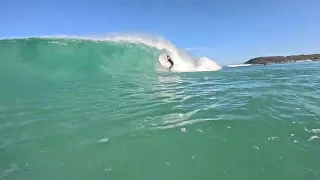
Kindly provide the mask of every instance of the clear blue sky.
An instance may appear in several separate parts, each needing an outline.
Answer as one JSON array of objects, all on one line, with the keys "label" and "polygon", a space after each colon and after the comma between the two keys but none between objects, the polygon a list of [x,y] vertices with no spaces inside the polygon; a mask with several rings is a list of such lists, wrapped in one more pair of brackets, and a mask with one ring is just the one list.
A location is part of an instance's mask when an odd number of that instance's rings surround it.
[{"label": "clear blue sky", "polygon": [[191,51],[196,55],[207,56],[222,64],[226,64],[242,62],[257,56],[298,54],[303,53],[320,53],[320,0],[314,0],[187,0],[69,0],[0,0],[0,37],[27,36],[62,34],[69,35],[99,35],[111,32],[124,32],[155,33],[165,37],[181,48],[196,48]]}]

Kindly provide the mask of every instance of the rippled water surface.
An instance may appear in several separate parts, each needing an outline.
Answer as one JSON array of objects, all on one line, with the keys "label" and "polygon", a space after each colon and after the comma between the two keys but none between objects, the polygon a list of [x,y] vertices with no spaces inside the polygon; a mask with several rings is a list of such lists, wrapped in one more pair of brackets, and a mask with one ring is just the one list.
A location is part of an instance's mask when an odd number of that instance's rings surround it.
[{"label": "rippled water surface", "polygon": [[178,73],[159,73],[147,74],[143,73],[107,75],[102,72],[80,74],[52,74],[48,76],[38,76],[18,74],[1,77],[0,100],[0,179],[44,179],[48,180],[67,179],[135,179],[139,180],[174,179],[240,179],[247,180],[320,179],[320,63],[311,63],[229,68],[216,72]]}]

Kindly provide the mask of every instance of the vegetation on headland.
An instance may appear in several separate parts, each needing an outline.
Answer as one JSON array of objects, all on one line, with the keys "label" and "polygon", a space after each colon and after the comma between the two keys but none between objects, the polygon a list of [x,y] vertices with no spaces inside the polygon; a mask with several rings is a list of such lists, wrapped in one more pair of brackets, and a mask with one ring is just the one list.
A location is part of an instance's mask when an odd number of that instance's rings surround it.
[{"label": "vegetation on headland", "polygon": [[304,55],[300,55],[282,56],[275,56],[259,57],[248,60],[245,64],[261,64],[278,63],[285,63],[301,61],[306,60],[316,61],[320,61],[320,54],[312,54],[306,55],[302,54]]}]

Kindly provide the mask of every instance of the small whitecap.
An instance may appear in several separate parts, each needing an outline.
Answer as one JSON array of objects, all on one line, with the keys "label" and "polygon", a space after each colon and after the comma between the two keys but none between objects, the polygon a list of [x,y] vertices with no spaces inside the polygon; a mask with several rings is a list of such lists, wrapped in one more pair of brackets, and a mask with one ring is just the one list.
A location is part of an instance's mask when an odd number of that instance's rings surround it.
[{"label": "small whitecap", "polygon": [[259,150],[259,147],[257,146],[252,147],[254,148],[258,150]]},{"label": "small whitecap", "polygon": [[308,141],[311,141],[315,139],[319,139],[319,137],[314,135],[315,136],[311,136]]},{"label": "small whitecap", "polygon": [[272,140],[270,141],[278,139],[278,137],[270,137],[266,138],[268,139],[268,141]]},{"label": "small whitecap", "polygon": [[97,141],[99,143],[104,143],[108,142],[108,138],[104,138]]},{"label": "small whitecap", "polygon": [[304,126],[304,130],[307,132],[315,133],[316,134],[320,134],[320,129],[310,129],[310,130],[305,127]]},{"label": "small whitecap", "polygon": [[111,171],[113,169],[109,168],[107,168],[103,171]]},{"label": "small whitecap", "polygon": [[198,132],[203,133],[204,133],[203,130],[199,129],[197,129]]},{"label": "small whitecap", "polygon": [[186,128],[181,128],[182,133],[183,132],[186,132]]},{"label": "small whitecap", "polygon": [[231,126],[229,126],[226,128],[231,129]]},{"label": "small whitecap", "polygon": [[299,141],[295,140],[294,139],[294,143],[297,143]]},{"label": "small whitecap", "polygon": [[312,132],[316,134],[320,134],[320,129],[311,129],[311,133]]},{"label": "small whitecap", "polygon": [[292,138],[294,135],[295,134],[291,134]]}]

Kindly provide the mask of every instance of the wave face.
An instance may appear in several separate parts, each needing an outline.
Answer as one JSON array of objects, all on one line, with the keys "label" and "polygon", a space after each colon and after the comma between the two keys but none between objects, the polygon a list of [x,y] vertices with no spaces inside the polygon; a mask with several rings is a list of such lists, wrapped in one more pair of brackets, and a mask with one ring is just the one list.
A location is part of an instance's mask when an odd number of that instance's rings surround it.
[{"label": "wave face", "polygon": [[121,73],[126,73],[134,71],[143,72],[148,72],[153,71],[155,63],[153,61],[160,53],[147,46],[134,44],[126,44],[114,42],[99,42],[83,40],[57,39],[27,38],[29,39],[5,40],[0,42],[0,53],[3,58],[4,56],[4,67],[3,65],[4,71],[9,70],[24,72],[22,71],[28,71],[33,74],[44,76],[49,74],[70,73],[88,73],[98,71],[106,71],[110,74]]}]

